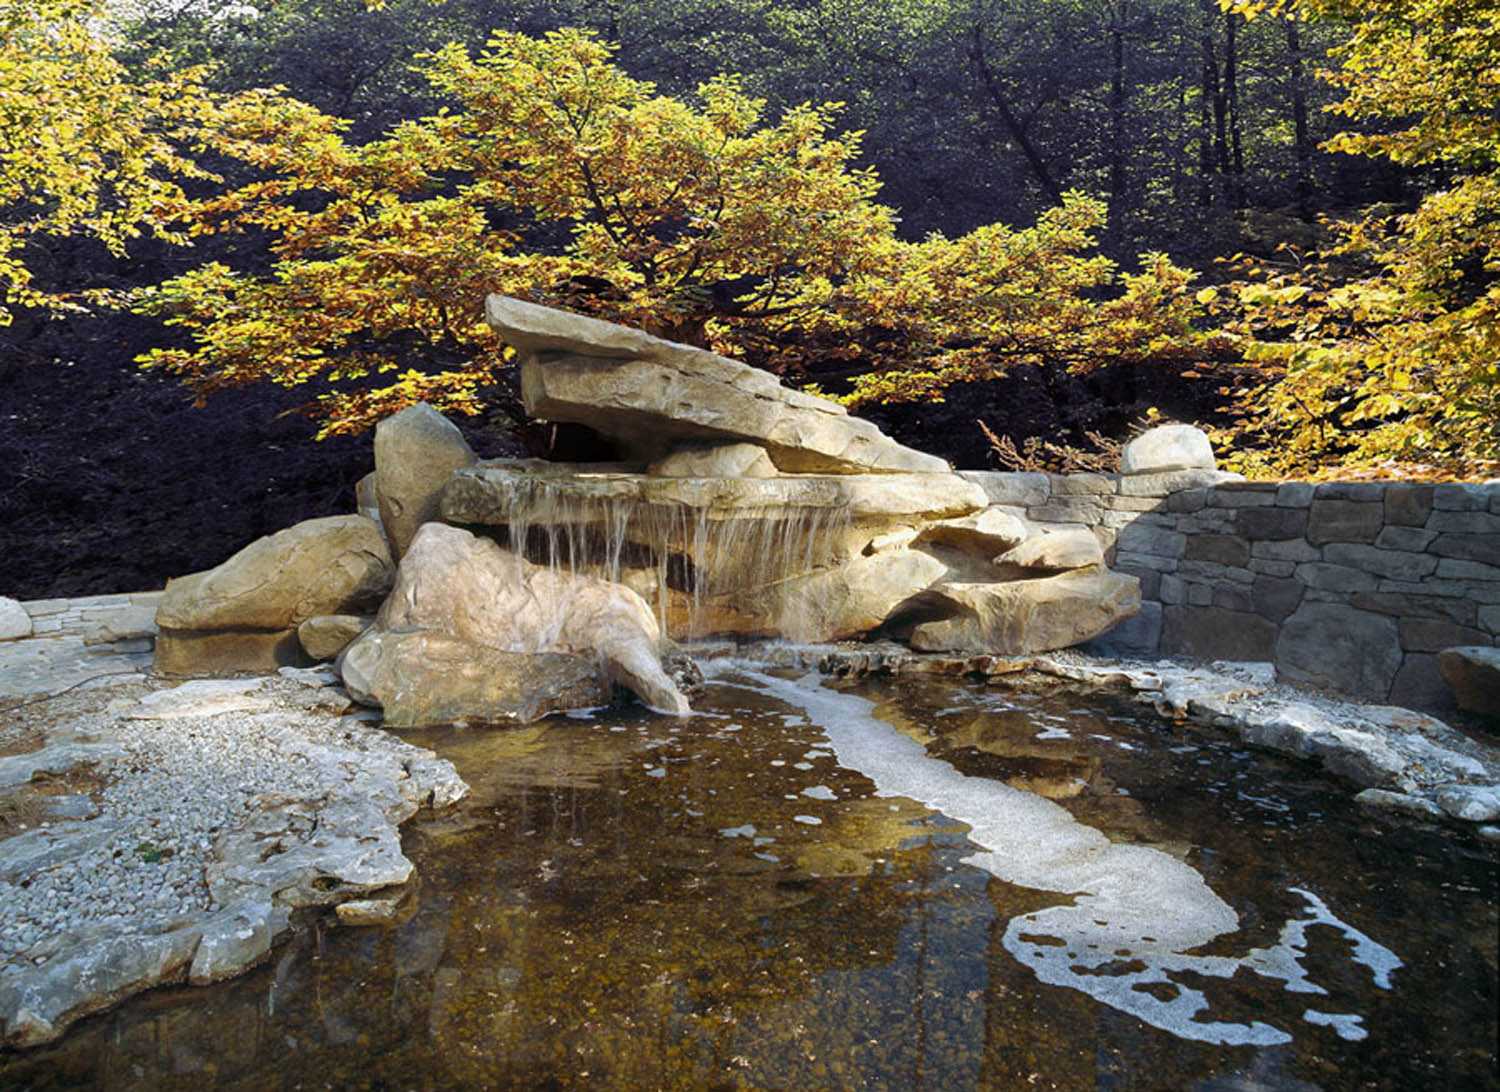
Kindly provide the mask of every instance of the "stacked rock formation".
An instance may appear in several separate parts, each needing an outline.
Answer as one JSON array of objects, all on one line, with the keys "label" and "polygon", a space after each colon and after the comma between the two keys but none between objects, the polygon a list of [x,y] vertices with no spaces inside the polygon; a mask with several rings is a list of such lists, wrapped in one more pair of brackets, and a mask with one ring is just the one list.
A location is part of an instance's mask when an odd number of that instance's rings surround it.
[{"label": "stacked rock formation", "polygon": [[1138,581],[1107,569],[1099,543],[1087,530],[1035,523],[991,505],[984,490],[934,457],[902,446],[831,401],[783,387],[775,376],[710,352],[590,318],[492,295],[486,314],[499,335],[518,350],[523,396],[533,417],[588,426],[619,445],[620,463],[576,465],[530,460],[479,461],[453,425],[424,404],[404,410],[376,428],[376,473],[359,485],[359,515],[310,521],[252,544],[216,569],[172,582],[159,610],[158,670],[174,674],[226,674],[336,657],[351,693],[404,726],[467,718],[528,720],[558,709],[598,704],[621,685],[658,710],[685,713],[688,701],[663,668],[664,637],[750,636],[825,641],[882,633],[921,649],[1023,654],[1072,646],[1108,630],[1139,608]]}]

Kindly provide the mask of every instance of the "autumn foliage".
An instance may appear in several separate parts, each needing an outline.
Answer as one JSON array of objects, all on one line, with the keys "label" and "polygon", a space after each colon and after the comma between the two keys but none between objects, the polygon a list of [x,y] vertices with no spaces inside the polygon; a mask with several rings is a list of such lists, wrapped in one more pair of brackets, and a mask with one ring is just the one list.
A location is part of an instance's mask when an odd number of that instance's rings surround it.
[{"label": "autumn foliage", "polygon": [[775,119],[731,77],[705,82],[692,103],[662,94],[618,68],[609,46],[586,32],[562,31],[539,38],[500,33],[478,58],[454,46],[424,58],[426,74],[457,106],[355,147],[342,139],[343,123],[270,92],[242,96],[226,108],[216,150],[255,169],[252,182],[177,207],[192,234],[260,229],[274,236],[275,269],[261,277],[212,262],[143,294],[138,306],[191,335],[188,347],[152,351],[145,362],[180,375],[201,392],[268,379],[291,386],[322,377],[337,385],[318,400],[326,434],[354,431],[419,398],[459,413],[474,413],[503,378],[507,352],[481,322],[482,297],[495,291],[585,311],[719,349],[793,375],[813,357],[860,363],[850,401],[933,398],[952,382],[1048,359],[1085,367],[1170,353],[1193,341],[1190,276],[1157,254],[1129,278],[1092,250],[1104,206],[1074,193],[1025,230],[990,224],[958,239],[899,240],[894,213],[876,201],[879,180],[856,164],[860,136],[835,133],[836,105],[802,105]]}]

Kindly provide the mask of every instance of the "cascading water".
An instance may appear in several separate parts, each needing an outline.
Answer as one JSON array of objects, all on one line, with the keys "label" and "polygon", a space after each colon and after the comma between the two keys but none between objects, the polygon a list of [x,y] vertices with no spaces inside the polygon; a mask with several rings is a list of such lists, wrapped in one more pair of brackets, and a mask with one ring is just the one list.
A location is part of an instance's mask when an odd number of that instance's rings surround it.
[{"label": "cascading water", "polygon": [[631,586],[652,602],[663,632],[680,639],[698,639],[722,633],[722,609],[717,615],[713,607],[755,599],[762,626],[745,623],[737,632],[778,633],[796,639],[805,625],[796,608],[782,601],[787,584],[827,566],[849,548],[853,518],[847,505],[725,508],[645,501],[624,491],[614,496],[606,488],[584,496],[564,483],[541,475],[518,480],[509,500],[505,539],[511,549],[556,571],[594,576]]}]

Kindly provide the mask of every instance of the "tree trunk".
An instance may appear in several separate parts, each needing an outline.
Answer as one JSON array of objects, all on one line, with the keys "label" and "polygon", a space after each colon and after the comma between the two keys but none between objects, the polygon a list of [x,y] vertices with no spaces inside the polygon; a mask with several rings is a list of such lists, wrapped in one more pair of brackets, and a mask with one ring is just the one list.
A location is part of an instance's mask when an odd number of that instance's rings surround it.
[{"label": "tree trunk", "polygon": [[1303,59],[1298,18],[1294,16],[1285,21],[1292,91],[1292,102],[1295,136],[1295,188],[1297,205],[1300,217],[1306,221],[1312,220],[1312,179],[1311,174],[1312,148],[1309,136],[1308,112]]},{"label": "tree trunk", "polygon": [[1021,150],[1039,183],[1052,201],[1061,203],[1062,191],[1038,150],[1028,136],[1016,116],[985,54],[982,28],[975,26],[972,32],[971,55],[988,95],[1008,133]]},{"label": "tree trunk", "polygon": [[1211,207],[1214,203],[1215,177],[1217,170],[1213,138],[1213,125],[1219,99],[1218,82],[1218,67],[1212,32],[1212,0],[1200,0],[1203,16],[1200,32],[1200,128],[1199,149],[1200,171],[1200,206]]},{"label": "tree trunk", "polygon": [[1117,237],[1124,237],[1128,192],[1126,133],[1126,97],[1124,27],[1128,6],[1123,0],[1115,6],[1111,34],[1112,80],[1110,102],[1111,130],[1110,173],[1109,177],[1110,197],[1110,232]]},{"label": "tree trunk", "polygon": [[1225,52],[1224,79],[1226,110],[1229,122],[1230,156],[1230,192],[1232,206],[1238,209],[1245,207],[1244,161],[1240,118],[1239,114],[1237,32],[1239,16],[1232,12],[1225,12]]}]

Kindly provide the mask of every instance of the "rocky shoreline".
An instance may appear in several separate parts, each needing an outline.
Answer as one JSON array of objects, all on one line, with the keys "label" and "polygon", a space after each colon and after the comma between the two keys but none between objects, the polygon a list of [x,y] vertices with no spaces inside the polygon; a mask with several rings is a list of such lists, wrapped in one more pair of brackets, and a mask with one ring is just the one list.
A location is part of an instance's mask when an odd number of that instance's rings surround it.
[{"label": "rocky shoreline", "polygon": [[236,975],[261,961],[290,928],[295,911],[355,903],[341,919],[365,920],[379,911],[379,900],[412,879],[413,867],[401,851],[399,825],[425,806],[444,807],[468,792],[451,764],[384,731],[368,714],[347,716],[351,703],[328,672],[290,670],[272,677],[167,684],[138,674],[105,678],[51,702],[15,709],[0,734],[0,802],[10,818],[0,833],[0,1046],[22,1047],[52,1041],[79,1019],[153,986],[181,982],[205,984]]},{"label": "rocky shoreline", "polygon": [[1032,686],[1063,680],[1087,686],[1125,689],[1167,719],[1231,732],[1250,746],[1294,758],[1316,761],[1332,776],[1355,787],[1360,804],[1470,828],[1483,840],[1500,842],[1500,748],[1475,740],[1433,716],[1395,706],[1364,704],[1278,683],[1271,664],[1218,662],[1206,665],[1170,660],[1127,660],[1096,657],[1073,651],[1028,657],[914,655],[902,646],[892,644],[801,653],[802,664],[834,676],[939,675],[984,678],[997,685]]}]

